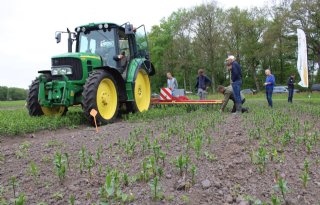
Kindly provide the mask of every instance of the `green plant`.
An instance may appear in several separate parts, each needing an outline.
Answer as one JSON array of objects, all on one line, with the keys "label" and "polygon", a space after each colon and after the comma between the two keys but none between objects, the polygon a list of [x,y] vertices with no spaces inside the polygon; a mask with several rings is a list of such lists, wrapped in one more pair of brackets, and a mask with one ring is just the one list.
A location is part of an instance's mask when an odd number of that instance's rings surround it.
[{"label": "green plant", "polygon": [[19,198],[14,199],[14,201],[15,205],[24,205],[26,201],[26,198],[24,194],[22,193],[20,193],[18,197]]},{"label": "green plant", "polygon": [[197,169],[197,167],[193,164],[191,168],[192,179],[190,180],[192,180],[192,184],[195,184],[195,176]]},{"label": "green plant", "polygon": [[161,187],[159,183],[159,179],[157,175],[151,182],[150,185],[152,196],[153,200],[156,200],[154,201],[161,199],[162,199],[163,195],[161,191]]},{"label": "green plant", "polygon": [[89,175],[91,179],[93,172],[92,174],[92,169],[95,165],[95,162],[91,153],[90,153],[87,159],[87,163],[86,164],[89,174]]},{"label": "green plant", "polygon": [[10,179],[10,183],[12,187],[13,193],[13,198],[16,198],[16,187],[17,185],[16,176],[12,176]]},{"label": "green plant", "polygon": [[273,195],[271,197],[271,201],[272,205],[281,205],[281,202],[279,198],[277,197],[279,196]]},{"label": "green plant", "polygon": [[185,169],[187,173],[188,165],[188,164],[190,160],[188,155],[184,156],[181,153],[176,159],[176,165],[179,169],[181,177],[183,173],[184,168]]},{"label": "green plant", "polygon": [[201,154],[202,144],[202,137],[196,137],[194,142],[194,146],[196,154],[197,159],[199,159]]},{"label": "green plant", "polygon": [[74,205],[75,203],[75,197],[72,193],[69,198],[69,203],[70,205]]},{"label": "green plant", "polygon": [[205,151],[204,154],[207,160],[212,161],[210,162],[217,160],[216,156],[214,154],[210,153],[207,151]]},{"label": "green plant", "polygon": [[62,200],[64,196],[64,194],[60,192],[57,192],[53,193],[52,197],[57,200]]},{"label": "green plant", "polygon": [[274,187],[274,188],[276,191],[280,191],[282,197],[285,202],[286,200],[286,194],[289,190],[287,186],[287,181],[282,177],[276,176],[277,182],[277,183]]},{"label": "green plant", "polygon": [[34,161],[31,161],[29,167],[28,171],[29,175],[33,177],[33,178],[37,185],[38,183],[39,185],[39,173],[40,173],[39,169],[37,165]]},{"label": "green plant", "polygon": [[66,160],[60,152],[56,152],[54,158],[54,162],[53,162],[55,166],[56,174],[58,175],[61,185],[65,177],[66,173]]},{"label": "green plant", "polygon": [[128,186],[129,184],[129,178],[127,173],[124,173],[123,176],[123,182],[125,186]]},{"label": "green plant", "polygon": [[300,176],[300,178],[303,184],[303,188],[305,188],[306,189],[308,181],[310,180],[310,177],[307,171],[304,170]]}]

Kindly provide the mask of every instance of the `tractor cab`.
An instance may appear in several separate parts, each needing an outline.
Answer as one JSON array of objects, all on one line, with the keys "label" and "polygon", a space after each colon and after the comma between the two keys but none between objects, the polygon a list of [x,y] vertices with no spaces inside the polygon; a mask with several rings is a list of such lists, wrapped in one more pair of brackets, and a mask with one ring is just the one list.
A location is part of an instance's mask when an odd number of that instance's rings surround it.
[{"label": "tractor cab", "polygon": [[115,68],[117,70],[125,77],[128,66],[131,60],[135,58],[148,58],[148,47],[146,35],[144,26],[141,26],[136,29],[130,24],[128,23],[119,26],[115,24],[107,23],[103,23],[101,24],[90,24],[82,26],[76,28],[76,52],[84,54],[94,54],[100,57],[102,66],[105,67]]}]

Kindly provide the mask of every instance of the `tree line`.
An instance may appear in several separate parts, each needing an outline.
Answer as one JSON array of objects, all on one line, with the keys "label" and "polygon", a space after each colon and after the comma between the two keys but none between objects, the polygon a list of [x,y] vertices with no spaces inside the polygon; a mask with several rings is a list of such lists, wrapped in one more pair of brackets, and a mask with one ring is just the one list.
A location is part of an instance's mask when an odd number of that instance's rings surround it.
[{"label": "tree line", "polygon": [[0,86],[0,101],[4,101],[19,100],[25,100],[27,98],[27,94],[28,90],[25,89],[12,87]]},{"label": "tree line", "polygon": [[290,74],[296,73],[296,83],[300,80],[296,69],[297,55],[297,38],[296,31],[298,27],[306,32],[308,48],[309,70],[309,83],[320,82],[320,71],[315,77],[316,64],[320,64],[320,12],[320,0],[283,0],[279,3],[271,3],[269,7],[246,9],[236,7],[225,10],[219,7],[215,1],[199,5],[189,9],[180,9],[174,12],[168,17],[162,19],[160,25],[153,26],[149,34],[150,54],[158,74],[153,78],[153,92],[166,85],[166,72],[171,71],[179,83],[179,87],[193,91],[198,68],[204,68],[207,74],[213,81],[213,91],[218,84],[228,85],[230,76],[225,67],[225,60],[228,54],[234,55],[242,66],[243,82],[243,88],[263,89],[263,83],[265,79],[264,70],[270,68],[275,76],[277,85],[285,85]]}]

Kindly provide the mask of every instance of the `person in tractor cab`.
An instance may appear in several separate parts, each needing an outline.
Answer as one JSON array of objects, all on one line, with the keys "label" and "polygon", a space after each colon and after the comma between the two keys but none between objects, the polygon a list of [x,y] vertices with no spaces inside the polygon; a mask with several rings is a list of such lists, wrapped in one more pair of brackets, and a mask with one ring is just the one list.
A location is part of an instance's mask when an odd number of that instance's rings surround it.
[{"label": "person in tractor cab", "polygon": [[200,100],[205,100],[208,93],[207,91],[209,87],[212,83],[212,82],[205,74],[204,69],[199,69],[198,72],[197,82],[195,87],[197,90],[197,94],[200,98]]},{"label": "person in tractor cab", "polygon": [[114,56],[113,59],[118,62],[120,62],[120,67],[119,69],[120,73],[123,73],[125,70],[127,66],[128,62],[128,60],[125,54],[125,51],[122,51],[120,55]]},{"label": "person in tractor cab", "polygon": [[[222,103],[220,111],[223,112],[225,109],[226,105],[227,105],[229,100],[232,100],[234,104],[233,103],[233,108],[231,112],[234,113],[236,112],[236,105],[234,93],[231,85],[226,87],[219,85],[217,89],[218,92],[224,95],[223,105]],[[245,102],[245,96],[241,93],[240,92],[241,98],[241,103],[244,104]],[[248,112],[248,108],[246,108],[242,107],[242,113],[247,112]]]}]

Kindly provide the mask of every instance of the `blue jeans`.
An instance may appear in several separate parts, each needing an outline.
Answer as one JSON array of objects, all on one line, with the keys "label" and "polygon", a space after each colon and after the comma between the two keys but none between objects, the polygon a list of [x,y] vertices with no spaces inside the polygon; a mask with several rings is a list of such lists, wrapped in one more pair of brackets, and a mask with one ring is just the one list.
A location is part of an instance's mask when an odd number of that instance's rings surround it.
[{"label": "blue jeans", "polygon": [[273,89],[267,89],[266,92],[266,96],[268,103],[269,106],[272,107],[273,107],[272,98]]},{"label": "blue jeans", "polygon": [[292,101],[294,90],[293,88],[289,88],[288,91],[289,91],[288,96],[288,102],[291,102],[292,104]]},{"label": "blue jeans", "polygon": [[232,86],[235,100],[236,105],[237,104],[241,104],[241,96],[240,92],[242,83],[242,80],[239,80],[234,82],[233,81]]}]

